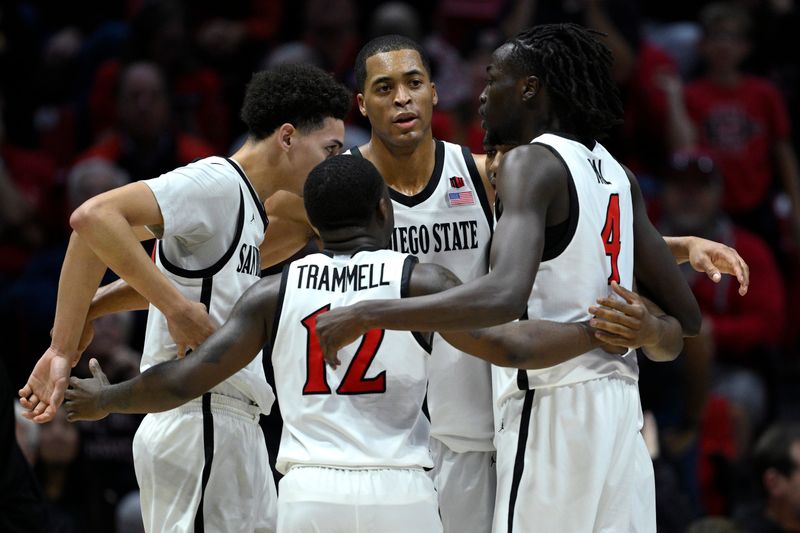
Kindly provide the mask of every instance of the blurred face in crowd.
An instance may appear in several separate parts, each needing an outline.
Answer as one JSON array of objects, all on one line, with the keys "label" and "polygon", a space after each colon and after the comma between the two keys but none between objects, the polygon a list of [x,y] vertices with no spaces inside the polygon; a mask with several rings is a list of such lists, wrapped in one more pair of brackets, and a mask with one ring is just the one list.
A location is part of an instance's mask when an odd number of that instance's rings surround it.
[{"label": "blurred face in crowd", "polygon": [[769,494],[770,502],[784,507],[792,513],[796,520],[800,520],[800,440],[795,440],[790,447],[790,455],[793,465],[791,472],[787,475],[773,470],[767,472],[767,489]]},{"label": "blurred face in crowd", "polygon": [[293,179],[292,193],[302,196],[304,184],[311,170],[327,158],[338,155],[342,149],[344,137],[344,124],[342,120],[327,117],[320,128],[294,130],[292,141],[292,149],[288,155],[292,163]]},{"label": "blurred face in crowd", "polygon": [[723,73],[735,71],[748,55],[750,51],[750,46],[743,23],[734,18],[723,18],[708,28],[701,43],[701,52],[711,72],[719,72]]},{"label": "blurred face in crowd", "polygon": [[149,63],[137,63],[127,68],[123,73],[120,80],[118,107],[119,120],[122,127],[134,140],[141,142],[151,142],[159,138],[169,125],[169,103],[164,79],[157,67]]},{"label": "blurred face in crowd", "polygon": [[[712,172],[704,172],[696,165],[691,168],[674,172],[667,178],[663,195],[663,203],[665,214],[672,226],[673,230],[683,234],[702,234],[711,227],[719,212],[722,192],[721,178]],[[711,164],[709,158],[700,158],[698,165]]]},{"label": "blurred face in crowd", "polygon": [[66,413],[65,409],[59,409],[52,422],[40,425],[40,440],[39,459],[42,463],[54,465],[68,465],[77,457],[79,449],[79,436],[77,426],[68,422],[66,418]]},{"label": "blurred face in crowd", "polygon": [[366,59],[366,77],[363,92],[357,95],[358,105],[362,114],[369,119],[373,134],[389,146],[415,146],[430,132],[433,108],[438,101],[435,85],[432,81],[417,50],[405,49],[376,54]]}]

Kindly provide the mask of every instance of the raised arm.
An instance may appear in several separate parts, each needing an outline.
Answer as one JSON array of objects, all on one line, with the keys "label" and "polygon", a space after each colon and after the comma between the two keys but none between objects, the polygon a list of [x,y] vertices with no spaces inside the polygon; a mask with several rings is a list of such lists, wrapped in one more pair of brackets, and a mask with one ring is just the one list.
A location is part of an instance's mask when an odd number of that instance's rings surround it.
[{"label": "raised arm", "polygon": [[634,275],[637,283],[654,302],[669,315],[678,320],[684,336],[693,336],[698,334],[702,317],[697,303],[686,281],[678,268],[674,258],[661,236],[653,226],[648,217],[640,188],[637,181],[631,172],[626,169],[630,181],[634,222],[634,240],[635,244],[634,261]]},{"label": "raised arm", "polygon": [[202,394],[229,377],[249,363],[272,336],[273,317],[276,309],[280,283],[280,275],[262,279],[242,295],[225,324],[210,337],[189,357],[173,360],[154,366],[135,378],[115,385],[110,385],[95,360],[89,365],[94,377],[89,379],[70,378],[71,388],[67,390],[65,407],[70,421],[100,419],[113,412],[126,413],[143,413],[164,411],[178,406]]},{"label": "raised arm", "polygon": [[317,327],[323,351],[326,355],[353,341],[369,329],[378,328],[419,331],[424,330],[440,331],[474,329],[509,322],[522,315],[539,266],[543,249],[546,223],[556,223],[562,220],[549,221],[547,217],[550,204],[560,192],[567,202],[567,175],[564,167],[549,150],[537,145],[526,145],[510,151],[501,164],[501,178],[497,184],[498,197],[502,198],[504,210],[495,230],[490,254],[492,267],[490,273],[470,282],[438,294],[393,301],[372,301],[332,310],[319,317]]}]

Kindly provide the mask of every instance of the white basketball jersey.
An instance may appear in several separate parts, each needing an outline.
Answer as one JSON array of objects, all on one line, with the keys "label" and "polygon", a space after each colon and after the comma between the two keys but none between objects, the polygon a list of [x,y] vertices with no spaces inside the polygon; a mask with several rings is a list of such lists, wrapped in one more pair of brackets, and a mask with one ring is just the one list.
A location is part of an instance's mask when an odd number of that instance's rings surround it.
[{"label": "white basketball jersey", "polygon": [[281,287],[282,297],[275,325],[272,358],[276,387],[283,420],[283,427],[276,468],[285,473],[294,464],[352,467],[432,467],[428,446],[430,425],[422,410],[426,390],[428,357],[427,344],[421,336],[411,332],[372,330],[339,352],[340,366],[335,370],[324,362],[316,334],[316,317],[330,309],[372,299],[397,299],[405,294],[415,258],[387,250],[357,252],[353,255],[313,254],[285,266]]},{"label": "white basketball jersey", "polygon": [[[225,252],[213,263],[202,269],[187,268],[186,262],[196,260],[186,250],[187,237],[168,237],[157,241],[153,256],[156,266],[189,300],[202,302],[208,310],[212,322],[217,328],[227,320],[235,304],[243,293],[260,278],[260,260],[259,247],[266,231],[267,219],[263,206],[248,179],[235,161],[213,156],[178,169],[185,175],[210,175],[216,183],[225,183],[225,194],[234,195],[238,200],[238,211],[204,221],[211,236],[234,228],[233,238]],[[269,413],[275,396],[266,381],[260,353],[254,353],[252,362],[212,390],[219,393],[238,397],[256,403],[265,414]],[[153,365],[176,358],[176,345],[169,333],[165,316],[150,304],[141,367],[142,372]],[[204,210],[204,205],[197,205],[197,210]],[[170,179],[168,174],[157,179]],[[181,194],[179,190],[169,194]],[[208,202],[213,202],[215,198],[208,198]]]},{"label": "white basketball jersey", "polygon": [[[437,140],[434,171],[427,186],[415,196],[407,196],[390,188],[390,195],[393,202],[395,220],[392,247],[395,251],[412,254],[422,262],[430,262],[447,267],[465,283],[488,273],[490,243],[493,230],[493,217],[484,186],[469,148]],[[434,338],[427,403],[431,419],[431,434],[457,452],[492,450],[493,427],[492,414],[489,408],[492,398],[490,365],[484,361],[460,352],[436,334]],[[356,147],[350,151],[355,155],[361,155]]]},{"label": "white basketball jersey", "polygon": [[[543,134],[531,142],[548,148],[562,161],[568,170],[570,194],[570,214],[567,228],[560,242],[546,242],[542,260],[527,305],[527,317],[567,323],[591,319],[588,309],[598,298],[611,295],[610,282],[615,279],[624,288],[632,289],[634,248],[633,231],[633,215],[629,180],[622,166],[597,142],[591,150],[579,142],[554,134]],[[638,368],[635,351],[630,351],[623,357],[596,349],[561,364],[545,369],[522,371],[499,369],[506,376],[498,393],[500,399],[516,391],[570,384],[612,375],[619,375],[638,380]]]}]

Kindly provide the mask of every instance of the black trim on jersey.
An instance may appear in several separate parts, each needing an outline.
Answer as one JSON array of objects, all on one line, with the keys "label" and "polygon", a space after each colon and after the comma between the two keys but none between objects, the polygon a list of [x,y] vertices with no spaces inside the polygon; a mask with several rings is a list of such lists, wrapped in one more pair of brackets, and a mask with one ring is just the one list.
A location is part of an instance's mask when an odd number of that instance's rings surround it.
[{"label": "black trim on jersey", "polygon": [[210,307],[212,294],[213,284],[213,277],[203,278],[201,289],[201,293],[200,302],[206,306],[206,310],[209,315],[211,310]]},{"label": "black trim on jersey", "polygon": [[273,347],[275,342],[285,297],[286,288],[288,280],[289,270],[292,264],[286,264],[283,268],[281,275],[281,279],[277,303],[274,316],[271,340],[268,351],[265,348],[265,355],[271,359]]},{"label": "black trim on jersey", "polygon": [[541,261],[548,261],[556,258],[564,252],[574,237],[577,227],[580,211],[580,207],[573,176],[568,166],[559,152],[553,146],[538,142],[532,143],[544,147],[557,157],[564,167],[566,171],[568,180],[569,202],[569,210],[568,219],[561,223],[551,226],[545,228],[545,238]]},{"label": "black trim on jersey", "polygon": [[484,184],[471,152],[469,148],[465,146],[461,146],[462,154],[467,167],[482,208],[486,217],[487,222],[490,229],[490,234],[493,234],[494,227],[492,211],[490,206]]},{"label": "black trim on jersey", "polygon": [[400,294],[400,298],[408,298],[410,295],[410,278],[414,268],[419,261],[416,256],[408,255],[404,261],[401,277]]},{"label": "black trim on jersey", "polygon": [[211,393],[206,392],[202,397],[203,434],[204,464],[202,472],[201,497],[196,513],[194,523],[195,533],[204,533],[204,522],[203,511],[205,490],[210,477],[210,470],[213,462],[214,448],[214,432],[213,417],[211,409]]},{"label": "black trim on jersey", "polygon": [[219,260],[209,267],[199,270],[191,270],[182,268],[169,262],[164,252],[164,241],[160,239],[160,244],[158,248],[159,257],[163,267],[169,272],[177,276],[188,278],[206,278],[211,277],[220,271],[230,259],[237,249],[244,225],[244,214],[245,208],[243,194],[240,189],[240,205],[236,228],[232,242],[229,248]]},{"label": "black trim on jersey", "polygon": [[[408,207],[413,207],[427,200],[433,193],[437,187],[440,180],[444,162],[444,157],[445,151],[443,142],[434,138],[435,146],[435,163],[433,171],[427,184],[423,190],[412,196],[405,195],[389,187],[390,199]],[[359,148],[355,146],[349,149],[351,154],[360,157],[364,157]]]},{"label": "black trim on jersey", "polygon": [[[409,254],[404,261],[401,277],[400,298],[408,298],[410,294],[410,279],[413,269],[418,263],[418,258]],[[432,334],[429,334],[431,338],[426,338],[425,334],[415,331],[410,332],[419,345],[430,355],[432,352]]]},{"label": "black trim on jersey", "polygon": [[[522,369],[518,369],[516,378],[517,384],[519,390],[529,390],[529,382],[528,378],[527,371]],[[519,319],[520,321],[529,320],[528,312],[527,307],[523,315]]]},{"label": "black trim on jersey", "polygon": [[525,396],[520,421],[520,427],[518,437],[518,443],[514,465],[511,489],[509,497],[507,533],[512,533],[513,531],[515,504],[516,504],[520,483],[524,469],[525,455],[526,450],[533,402],[535,394],[535,390],[528,390]]},{"label": "black trim on jersey", "polygon": [[265,233],[268,225],[268,220],[263,203],[259,198],[254,189],[249,179],[239,165],[229,158],[225,158],[234,168],[240,176],[246,185],[252,196],[253,200],[256,205],[263,224]]}]

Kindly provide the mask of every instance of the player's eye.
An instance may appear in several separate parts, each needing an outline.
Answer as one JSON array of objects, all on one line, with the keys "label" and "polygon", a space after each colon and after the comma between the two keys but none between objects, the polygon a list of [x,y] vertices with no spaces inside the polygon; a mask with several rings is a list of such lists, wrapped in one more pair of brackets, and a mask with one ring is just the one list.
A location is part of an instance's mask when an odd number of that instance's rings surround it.
[{"label": "player's eye", "polygon": [[417,79],[413,79],[409,81],[409,86],[416,89],[417,88],[421,87],[423,84],[422,80]]},{"label": "player's eye", "polygon": [[384,94],[388,93],[391,89],[391,87],[387,84],[381,84],[376,88],[376,92],[383,94]]},{"label": "player's eye", "polygon": [[338,145],[334,144],[335,145],[330,145],[325,147],[326,152],[328,157],[339,155],[340,151],[340,147]]}]

